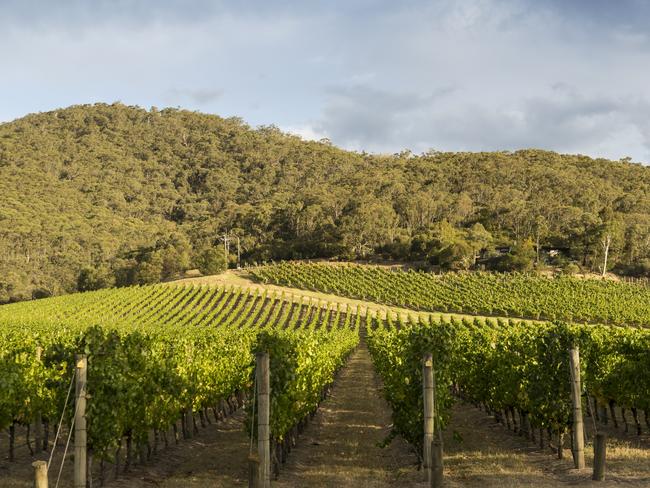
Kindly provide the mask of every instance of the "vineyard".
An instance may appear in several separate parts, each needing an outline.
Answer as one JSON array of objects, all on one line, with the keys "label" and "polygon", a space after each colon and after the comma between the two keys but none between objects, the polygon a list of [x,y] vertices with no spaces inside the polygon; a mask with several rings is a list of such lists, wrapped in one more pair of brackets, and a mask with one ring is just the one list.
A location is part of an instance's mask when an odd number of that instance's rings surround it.
[{"label": "vineyard", "polygon": [[451,273],[440,276],[420,271],[395,271],[377,267],[352,264],[329,264],[284,262],[251,269],[252,275],[261,282],[324,292],[417,310],[472,314],[482,316],[512,317],[542,320],[556,320],[623,325],[650,325],[650,288],[638,284],[567,277],[548,278],[523,274],[467,273]]},{"label": "vineyard", "polygon": [[[453,412],[459,403],[479,406],[504,425],[541,446],[552,446],[560,456],[574,422],[568,349],[580,349],[584,412],[595,421],[621,424],[631,436],[650,431],[650,329],[612,325],[624,322],[646,324],[646,287],[566,278],[550,279],[521,275],[466,274],[441,276],[352,265],[300,264],[285,263],[254,268],[250,271],[258,281],[328,292],[393,306],[402,305],[413,311],[408,315],[356,307],[295,295],[295,290],[273,291],[260,287],[157,285],[104,290],[0,306],[0,429],[9,433],[8,460],[14,458],[17,426],[25,431],[30,452],[37,441],[52,450],[52,437],[63,412],[63,426],[71,432],[74,415],[70,396],[77,354],[86,354],[88,363],[88,453],[99,462],[92,474],[104,482],[104,464],[123,469],[199,431],[199,426],[219,422],[232,412],[244,412],[240,430],[253,442],[260,415],[251,399],[259,392],[255,369],[256,353],[269,353],[270,417],[268,421],[273,471],[276,477],[309,418],[315,414],[353,350],[358,362],[367,357],[368,369],[354,374],[371,376],[373,365],[383,385],[373,392],[384,396],[393,422],[385,442],[400,437],[424,463],[425,411],[423,356],[431,352],[435,383],[435,429],[440,433],[455,422]],[[596,325],[557,320],[532,322],[511,318],[489,318],[486,311],[505,316],[581,316],[583,321],[612,323]],[[467,318],[421,314],[417,310],[450,310],[487,315]],[[336,412],[355,412],[354,398],[349,400]],[[611,315],[627,306],[625,320]],[[547,294],[556,297],[553,308]]]},{"label": "vineyard", "polygon": [[[76,354],[85,353],[88,357],[88,446],[96,459],[117,462],[122,441],[126,437],[126,463],[138,452],[155,450],[180,417],[184,436],[191,436],[198,415],[203,424],[211,413],[215,418],[226,408],[237,408],[251,387],[255,351],[262,348],[274,358],[271,435],[277,442],[321,402],[323,389],[332,382],[336,371],[358,341],[361,317],[358,313],[307,301],[284,300],[282,296],[231,288],[148,286],[84,293],[29,303],[24,302],[0,307],[0,429],[10,429],[10,460],[13,455],[13,434],[15,425],[54,426],[68,399]],[[72,417],[68,406],[68,424]]]},{"label": "vineyard", "polygon": [[425,352],[433,353],[438,403],[437,422],[442,428],[449,420],[449,412],[455,396],[485,407],[510,427],[523,432],[534,439],[536,431],[540,441],[554,439],[559,446],[572,423],[568,349],[579,346],[582,360],[582,382],[585,387],[585,407],[595,416],[606,416],[609,408],[614,421],[614,406],[620,407],[620,417],[628,431],[628,421],[639,435],[642,430],[640,413],[643,409],[645,426],[649,429],[648,414],[650,406],[650,334],[647,330],[606,326],[572,325],[562,322],[533,324],[524,322],[486,319],[464,320],[435,321],[375,322],[369,330],[368,345],[377,369],[384,382],[387,399],[393,409],[395,430],[420,450],[423,436],[422,393],[422,357]]}]

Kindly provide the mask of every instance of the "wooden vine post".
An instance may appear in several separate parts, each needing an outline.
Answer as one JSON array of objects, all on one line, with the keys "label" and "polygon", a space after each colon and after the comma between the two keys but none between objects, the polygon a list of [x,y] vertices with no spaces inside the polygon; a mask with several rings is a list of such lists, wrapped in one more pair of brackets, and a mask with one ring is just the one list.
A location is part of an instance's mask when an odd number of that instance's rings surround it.
[{"label": "wooden vine post", "polygon": [[259,472],[260,471],[259,466],[259,461],[258,457],[256,453],[250,453],[248,460],[249,465],[248,482],[248,488],[258,488],[259,484],[258,482]]},{"label": "wooden vine post", "polygon": [[[443,448],[442,432],[439,424],[436,429],[435,416],[434,419],[434,439],[431,444],[431,473],[430,484],[431,488],[442,488],[444,484]],[[432,367],[432,374],[434,415],[436,414],[437,401],[436,400],[436,387],[435,372]]]},{"label": "wooden vine post", "polygon": [[443,474],[444,470],[443,459],[443,445],[442,440],[439,438],[433,440],[431,444],[432,459],[431,476],[430,484],[431,488],[442,488],[444,485],[444,478]]},{"label": "wooden vine post", "polygon": [[41,460],[33,462],[32,465],[34,468],[34,488],[48,488],[47,462]]},{"label": "wooden vine post", "polygon": [[258,484],[259,488],[270,488],[270,385],[269,362],[269,352],[257,353],[256,360],[256,377],[258,393],[257,401],[258,415],[258,447],[259,475]]},{"label": "wooden vine post", "polygon": [[606,434],[602,433],[597,433],[595,438],[594,447],[594,459],[593,474],[592,479],[596,481],[603,481],[605,477],[606,455]]},{"label": "wooden vine post", "polygon": [[[34,431],[35,445],[34,452],[39,453],[43,448],[43,425],[41,412],[37,411],[35,415],[34,424]],[[42,362],[41,361],[43,347],[39,346],[36,349],[36,358],[38,363]]]},{"label": "wooden vine post", "polygon": [[75,379],[75,396],[76,400],[75,404],[74,451],[74,488],[86,488],[87,474],[87,442],[86,419],[87,358],[85,354],[76,356]]},{"label": "wooden vine post", "polygon": [[423,467],[426,473],[427,480],[431,483],[432,477],[432,454],[431,449],[434,436],[434,394],[433,371],[433,359],[431,353],[425,353],[423,357],[423,388],[424,410],[424,419],[423,458]]},{"label": "wooden vine post", "polygon": [[582,469],[585,467],[584,444],[584,430],[582,408],[580,374],[580,367],[579,350],[577,346],[569,350],[569,354],[571,375],[571,392],[573,407],[573,418],[572,441],[574,465],[576,469]]}]

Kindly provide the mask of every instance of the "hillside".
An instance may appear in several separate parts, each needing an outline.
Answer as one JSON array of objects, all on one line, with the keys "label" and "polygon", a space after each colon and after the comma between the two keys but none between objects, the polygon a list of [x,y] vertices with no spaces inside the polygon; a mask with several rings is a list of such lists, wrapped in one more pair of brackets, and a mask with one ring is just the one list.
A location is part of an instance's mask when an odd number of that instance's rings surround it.
[{"label": "hillside", "polygon": [[[0,125],[0,302],[118,284],[153,282],[174,277],[185,268],[201,265],[217,243],[216,235],[228,232],[241,237],[244,261],[314,257],[365,258],[376,255],[401,260],[423,260],[456,269],[481,265],[521,270],[536,260],[532,244],[562,249],[561,256],[540,256],[556,267],[572,262],[595,271],[602,264],[603,237],[611,236],[608,266],[621,272],[644,273],[650,254],[650,170],[642,165],[532,150],[504,153],[446,153],[375,155],[347,152],[324,142],[307,142],[271,127],[252,129],[240,120],[173,109],[162,110],[99,104],[80,106],[34,115]],[[492,250],[497,246],[511,248],[506,260]]]}]

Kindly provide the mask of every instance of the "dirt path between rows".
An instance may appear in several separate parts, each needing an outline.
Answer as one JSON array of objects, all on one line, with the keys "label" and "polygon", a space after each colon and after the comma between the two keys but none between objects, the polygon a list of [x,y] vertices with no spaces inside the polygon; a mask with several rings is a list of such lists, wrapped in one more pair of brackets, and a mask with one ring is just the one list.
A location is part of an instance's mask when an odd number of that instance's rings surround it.
[{"label": "dirt path between rows", "polygon": [[416,470],[416,458],[404,441],[397,438],[386,449],[378,446],[390,432],[391,414],[389,407],[381,396],[381,385],[375,372],[366,345],[362,342],[339,375],[330,395],[322,404],[317,414],[299,439],[297,447],[291,452],[274,486],[286,488],[311,487],[396,487],[417,486],[421,476]]}]

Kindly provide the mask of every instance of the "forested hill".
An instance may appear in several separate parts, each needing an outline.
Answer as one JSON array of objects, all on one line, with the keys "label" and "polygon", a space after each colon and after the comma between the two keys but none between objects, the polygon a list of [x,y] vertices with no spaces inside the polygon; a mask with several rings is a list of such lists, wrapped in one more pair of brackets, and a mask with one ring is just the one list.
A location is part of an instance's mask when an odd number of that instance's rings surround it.
[{"label": "forested hill", "polygon": [[[141,283],[170,278],[189,267],[214,268],[216,235],[227,232],[240,236],[245,261],[314,257],[356,258],[375,255],[404,260],[424,260],[451,268],[486,267],[524,269],[538,259],[534,249],[557,247],[563,252],[557,256],[541,254],[539,263],[596,270],[602,265],[605,238],[610,235],[609,266],[623,272],[644,273],[650,258],[650,169],[640,165],[536,150],[492,153],[437,153],[415,156],[407,152],[391,156],[362,154],[341,150],[326,142],[307,142],[271,127],[252,129],[239,120],[174,109],[148,110],[119,104],[80,106],[34,115],[0,125],[0,302],[114,284]],[[505,257],[493,251],[495,247],[511,248]]]}]

